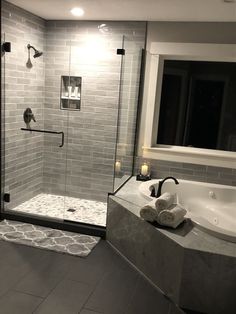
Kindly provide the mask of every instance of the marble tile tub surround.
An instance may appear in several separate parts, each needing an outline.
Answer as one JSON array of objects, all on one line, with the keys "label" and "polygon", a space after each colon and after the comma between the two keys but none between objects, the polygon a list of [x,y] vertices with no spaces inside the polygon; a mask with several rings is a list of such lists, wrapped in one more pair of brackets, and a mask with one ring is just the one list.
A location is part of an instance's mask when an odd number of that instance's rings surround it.
[{"label": "marble tile tub surround", "polygon": [[[204,232],[193,226],[191,222],[186,223],[186,230],[178,229],[174,230],[163,228],[156,228],[152,226],[154,229],[159,231],[167,237],[176,242],[181,246],[186,247],[190,249],[196,250],[200,249],[203,251],[214,254],[223,254],[227,256],[234,257],[236,258],[236,243],[229,242],[219,239]],[[132,177],[115,195],[116,198],[123,202],[128,206],[128,210],[142,221],[144,220],[140,218],[140,211],[141,207],[147,203],[147,199],[140,193],[138,187],[143,182],[137,181],[135,177]],[[201,239],[204,238],[204,241],[199,241],[199,234]],[[108,215],[109,213],[109,207],[108,209]]]},{"label": "marble tile tub surround", "polygon": [[219,184],[236,186],[236,169],[220,167],[200,165],[196,164],[175,162],[169,161],[150,159],[145,159],[141,157],[136,157],[135,168],[135,173],[138,173],[142,162],[146,161],[150,163],[151,167],[151,174],[152,178],[163,178],[169,176],[173,176],[177,178],[182,179],[194,181],[207,182]]},{"label": "marble tile tub surround", "polygon": [[139,213],[141,206],[147,202],[144,198],[138,191],[139,182],[132,178],[116,195],[109,197],[107,228],[107,240],[111,243],[158,287],[170,298],[181,307],[200,312],[212,314],[231,314],[235,313],[236,303],[235,297],[236,279],[236,244],[228,242],[214,237],[196,228],[189,221],[181,227],[174,230],[169,230],[162,228],[156,228],[140,218]]}]

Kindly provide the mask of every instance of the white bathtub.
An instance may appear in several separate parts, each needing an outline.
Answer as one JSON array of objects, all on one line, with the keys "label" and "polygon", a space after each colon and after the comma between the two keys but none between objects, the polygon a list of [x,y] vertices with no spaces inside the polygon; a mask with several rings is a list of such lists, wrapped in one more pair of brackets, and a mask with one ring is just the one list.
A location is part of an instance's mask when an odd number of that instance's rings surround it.
[{"label": "white bathtub", "polygon": [[[162,193],[167,192],[176,193],[179,202],[187,211],[187,217],[191,219],[195,225],[207,232],[219,238],[232,242],[236,242],[236,187],[214,184],[182,180],[178,180],[180,185],[175,185],[174,181],[168,180],[164,182],[162,189]],[[140,184],[139,189],[140,193],[148,199],[151,200],[149,188],[154,185],[157,191],[158,182],[162,179],[152,180]]]}]

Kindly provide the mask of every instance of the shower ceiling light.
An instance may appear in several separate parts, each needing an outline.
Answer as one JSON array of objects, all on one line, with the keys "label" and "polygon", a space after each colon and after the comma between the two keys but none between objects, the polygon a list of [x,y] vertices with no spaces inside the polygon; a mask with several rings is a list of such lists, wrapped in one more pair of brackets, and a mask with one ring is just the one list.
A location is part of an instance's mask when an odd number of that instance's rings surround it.
[{"label": "shower ceiling light", "polygon": [[84,14],[84,10],[82,8],[76,7],[72,9],[71,10],[70,12],[75,16],[82,16]]}]

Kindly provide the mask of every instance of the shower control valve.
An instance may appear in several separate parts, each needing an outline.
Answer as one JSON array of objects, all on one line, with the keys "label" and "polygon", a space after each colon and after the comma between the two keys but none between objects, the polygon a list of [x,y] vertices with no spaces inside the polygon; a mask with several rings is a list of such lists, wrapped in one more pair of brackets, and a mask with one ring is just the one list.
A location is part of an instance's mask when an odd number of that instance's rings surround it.
[{"label": "shower control valve", "polygon": [[36,121],[35,117],[34,115],[31,109],[32,108],[27,108],[24,112],[23,116],[24,122],[28,125],[31,121],[32,119],[35,123]]}]

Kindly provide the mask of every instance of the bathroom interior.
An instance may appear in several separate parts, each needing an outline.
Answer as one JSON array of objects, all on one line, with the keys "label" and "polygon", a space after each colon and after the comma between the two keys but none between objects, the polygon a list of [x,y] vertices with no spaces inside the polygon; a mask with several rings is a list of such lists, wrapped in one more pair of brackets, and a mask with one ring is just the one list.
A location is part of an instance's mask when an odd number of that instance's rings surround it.
[{"label": "bathroom interior", "polygon": [[[30,5],[30,1],[2,1],[1,15],[2,25],[1,122],[1,219],[15,220],[103,237],[171,300],[180,307],[197,313],[226,314],[235,313],[236,251],[236,186],[236,93],[236,1],[210,1],[204,12],[202,4],[195,4],[187,10],[154,11],[152,16],[140,15],[117,17],[114,12],[107,18],[80,16],[71,16],[70,12],[60,15],[59,7],[49,14],[47,4]],[[161,194],[161,186],[163,192],[176,194],[188,213],[176,226],[152,224],[140,218],[141,208]],[[203,288],[199,278],[206,277]],[[150,247],[160,247],[155,254]],[[168,178],[160,186],[160,179]],[[198,273],[192,273],[193,267]],[[218,297],[221,304],[215,301]]]},{"label": "bathroom interior", "polygon": [[[145,41],[145,22],[115,22],[103,23],[78,21],[46,21],[8,3],[3,2],[2,15],[2,30],[5,42],[11,42],[11,52],[4,55],[4,105],[2,109],[4,125],[4,197],[10,197],[10,202],[3,202],[6,213],[33,217],[43,219],[72,222],[98,226],[98,230],[102,231],[106,224],[107,194],[113,192],[132,175],[133,167],[133,156],[135,136],[136,119],[142,51]],[[122,56],[122,49],[127,52]]]}]

